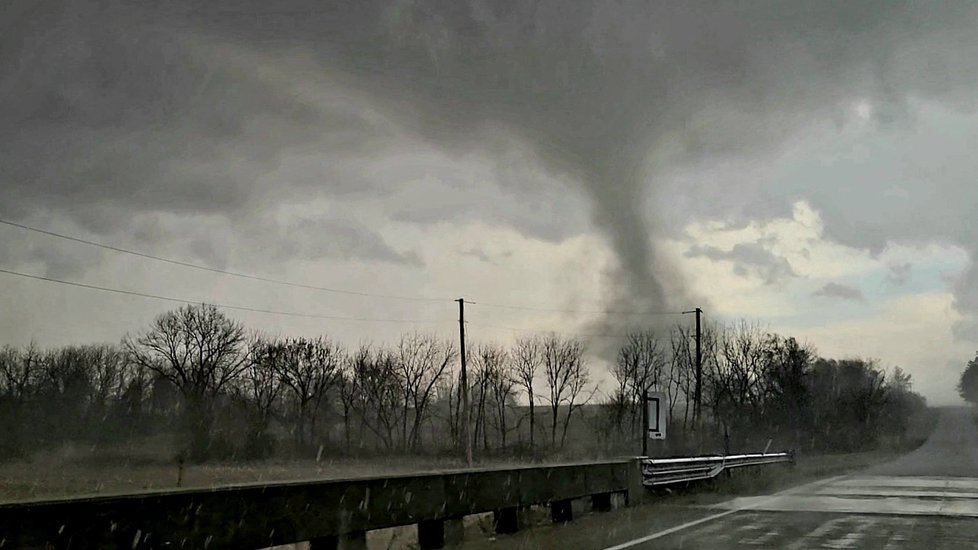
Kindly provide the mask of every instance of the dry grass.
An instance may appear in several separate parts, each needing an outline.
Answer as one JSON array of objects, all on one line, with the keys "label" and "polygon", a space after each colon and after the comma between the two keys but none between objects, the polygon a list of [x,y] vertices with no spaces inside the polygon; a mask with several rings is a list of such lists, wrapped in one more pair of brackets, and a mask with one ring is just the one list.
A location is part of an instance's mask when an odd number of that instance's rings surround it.
[{"label": "dry grass", "polygon": [[[463,461],[447,458],[399,456],[363,458],[333,458],[253,462],[186,464],[182,467],[173,459],[169,440],[143,440],[136,446],[95,447],[69,446],[16,462],[0,463],[0,502],[100,494],[113,494],[177,488],[208,488],[234,484],[314,479],[318,480],[414,473],[463,468]],[[878,463],[902,454],[905,450],[800,457],[796,466],[790,469],[776,466],[753,472],[733,472],[730,477],[722,477],[714,483],[697,486],[680,494],[714,495],[748,494],[770,490],[792,483],[834,475]],[[504,467],[527,464],[514,460],[493,460],[479,465]]]},{"label": "dry grass", "polygon": [[[389,457],[289,460],[253,462],[186,464],[181,468],[170,453],[154,453],[154,444],[143,444],[138,448],[119,448],[65,447],[56,452],[43,453],[26,460],[0,464],[0,502],[34,499],[44,499],[97,494],[113,494],[177,488],[208,488],[235,484],[316,479],[321,480],[380,475],[403,474],[462,468],[464,463],[457,460],[442,458],[393,456]],[[497,466],[518,465],[512,461],[481,464]]]}]

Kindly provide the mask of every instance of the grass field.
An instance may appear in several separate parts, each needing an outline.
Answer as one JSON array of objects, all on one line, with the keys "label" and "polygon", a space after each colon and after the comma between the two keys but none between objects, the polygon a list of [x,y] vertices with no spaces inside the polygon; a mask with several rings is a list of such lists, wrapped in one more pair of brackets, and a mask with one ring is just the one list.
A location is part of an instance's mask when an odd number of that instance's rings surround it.
[{"label": "grass field", "polygon": [[[363,458],[333,458],[294,460],[192,464],[179,465],[166,450],[167,441],[144,441],[137,447],[117,447],[103,448],[67,446],[55,452],[46,452],[25,460],[0,463],[0,502],[101,494],[112,494],[176,488],[206,488],[232,484],[310,479],[339,479],[352,477],[388,475],[465,468],[464,462],[459,459],[398,455]],[[796,465],[791,468],[778,466],[765,469],[763,476],[753,472],[734,472],[709,484],[701,484],[688,491],[679,491],[684,497],[715,498],[729,495],[771,490],[785,484],[839,474],[893,458],[908,449],[857,453],[800,456]],[[511,460],[494,460],[478,463],[483,467],[501,467],[527,464]]]},{"label": "grass field", "polygon": [[[0,464],[0,502],[40,499],[99,494],[113,494],[176,488],[207,488],[233,484],[311,479],[337,479],[366,476],[399,474],[462,468],[465,463],[454,460],[419,457],[403,457],[375,458],[274,461],[250,463],[212,463],[180,466],[174,462],[139,460],[104,460],[97,454],[67,457],[60,455],[40,457],[34,459]],[[495,462],[484,466],[507,466],[515,463]]]}]

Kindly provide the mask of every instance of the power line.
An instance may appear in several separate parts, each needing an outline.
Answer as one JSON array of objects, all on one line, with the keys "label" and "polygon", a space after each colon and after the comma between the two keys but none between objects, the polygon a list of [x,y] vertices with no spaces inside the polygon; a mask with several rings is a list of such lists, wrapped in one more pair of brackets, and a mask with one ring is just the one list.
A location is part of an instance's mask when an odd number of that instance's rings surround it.
[{"label": "power line", "polygon": [[541,312],[566,313],[598,314],[621,315],[647,316],[672,315],[681,315],[681,312],[675,311],[625,311],[603,310],[583,310],[546,308],[530,306],[523,306],[487,303],[479,301],[469,303],[491,308],[518,310],[536,311]]},{"label": "power line", "polygon": [[611,334],[589,333],[581,333],[561,331],[547,330],[524,329],[484,323],[467,321],[468,325],[505,330],[516,332],[532,333],[541,334],[556,334],[588,338],[626,338],[627,334]]},{"label": "power line", "polygon": [[[224,275],[279,285],[347,295],[419,302],[436,302],[441,303],[455,300],[420,296],[393,295],[341,289],[307,284],[221,269],[199,264],[168,258],[72,236],[3,219],[0,219],[1,224],[86,245],[178,266]],[[552,313],[602,315],[656,316],[681,315],[679,311],[628,311],[546,308],[542,307],[481,302],[468,302],[490,308]]]},{"label": "power line", "polygon": [[[447,322],[450,320],[398,319],[348,317],[256,308],[244,306],[205,302],[218,308],[258,313],[297,317],[348,321],[371,322],[406,323],[438,323]],[[203,301],[185,299],[126,290],[57,279],[3,269],[0,269],[0,273],[47,282],[100,291],[184,304],[197,305]]]},{"label": "power line", "polygon": [[452,300],[438,298],[381,294],[318,286],[226,270],[198,264],[157,256],[142,252],[118,247],[13,222],[8,220],[0,219],[0,223],[10,226],[87,245],[179,266],[220,274],[280,285],[321,291],[340,294],[379,298],[423,302],[447,302]]}]

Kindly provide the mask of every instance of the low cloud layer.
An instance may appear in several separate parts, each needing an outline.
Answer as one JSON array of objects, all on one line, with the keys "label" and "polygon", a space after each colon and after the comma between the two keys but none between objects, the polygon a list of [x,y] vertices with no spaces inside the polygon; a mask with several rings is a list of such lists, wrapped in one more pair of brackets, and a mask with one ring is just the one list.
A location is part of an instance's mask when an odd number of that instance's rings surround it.
[{"label": "low cloud layer", "polygon": [[692,258],[702,257],[717,261],[733,261],[735,274],[759,276],[766,284],[775,284],[797,276],[790,264],[785,258],[775,255],[759,243],[738,243],[729,250],[724,250],[710,245],[693,245],[685,255]]},{"label": "low cloud layer", "polygon": [[857,288],[843,284],[834,282],[829,282],[813,293],[813,296],[847,301],[864,302],[865,298],[861,290]]},{"label": "low cloud layer", "polygon": [[414,267],[423,267],[424,263],[417,251],[397,251],[377,232],[360,224],[319,219],[318,220],[302,219],[288,225],[281,239],[281,247],[273,252],[276,258],[286,260],[296,258],[302,258],[313,261],[325,258],[356,259],[408,265]]}]

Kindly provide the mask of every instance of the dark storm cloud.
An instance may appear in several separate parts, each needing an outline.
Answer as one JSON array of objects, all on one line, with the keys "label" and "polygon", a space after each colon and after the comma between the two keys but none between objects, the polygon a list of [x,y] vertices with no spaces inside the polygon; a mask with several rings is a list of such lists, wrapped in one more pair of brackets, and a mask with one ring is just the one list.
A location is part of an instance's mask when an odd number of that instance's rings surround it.
[{"label": "dark storm cloud", "polygon": [[53,242],[43,237],[39,238],[27,237],[19,230],[3,226],[0,230],[0,267],[15,269],[25,265],[38,264],[44,276],[56,278],[76,278],[83,274],[86,270],[99,264],[104,259],[100,251],[71,246],[61,242]]},{"label": "dark storm cloud", "polygon": [[831,282],[825,285],[821,288],[813,293],[813,296],[845,300],[849,301],[864,302],[864,297],[862,291],[857,288],[839,283]]},{"label": "dark storm cloud", "polygon": [[782,282],[788,278],[797,276],[790,264],[785,258],[775,255],[759,243],[739,243],[729,250],[724,250],[710,245],[695,245],[689,249],[685,255],[690,258],[703,257],[715,261],[729,261],[733,263],[735,273],[739,275],[755,275],[764,280],[766,284],[774,284]]},{"label": "dark storm cloud", "polygon": [[[660,185],[666,174],[704,161],[765,154],[810,121],[834,115],[858,98],[880,104],[875,116],[892,126],[913,97],[928,97],[960,105],[972,100],[978,65],[972,3],[823,2],[710,2],[422,1],[294,2],[180,2],[129,4],[17,4],[1,35],[0,122],[0,174],[5,182],[0,210],[9,213],[25,208],[55,208],[83,216],[93,204],[121,210],[227,212],[256,208],[256,197],[269,197],[259,176],[277,166],[284,151],[317,149],[327,157],[324,176],[275,182],[278,190],[292,187],[327,194],[346,192],[358,174],[329,168],[350,159],[382,154],[390,136],[364,112],[364,103],[388,115],[407,131],[458,157],[475,150],[493,154],[493,143],[512,141],[524,145],[547,172],[573,183],[589,201],[593,220],[611,243],[619,263],[611,298],[635,308],[686,305],[692,298],[651,237],[675,231],[675,221],[743,209],[755,189],[724,189],[713,182],[699,182],[677,193]],[[827,233],[843,241],[887,238],[867,229],[866,216],[845,217],[838,208],[827,214]],[[351,92],[324,109],[315,107],[291,85],[308,78],[324,80]],[[269,79],[246,58],[257,50],[266,59],[311,58],[313,67]],[[789,189],[779,199],[746,214],[782,209],[805,190]],[[836,200],[814,196],[815,205],[831,211]],[[197,50],[199,43],[220,45],[206,57]],[[533,185],[511,177],[514,188]]]},{"label": "dark storm cloud", "polygon": [[285,232],[278,241],[278,245],[273,253],[277,258],[285,260],[294,258],[315,259],[329,258],[366,260],[392,263],[415,267],[423,267],[424,261],[416,251],[399,252],[392,248],[379,233],[354,222],[316,219],[304,219],[289,224]]},{"label": "dark storm cloud", "polygon": [[[112,3],[53,3],[8,20],[0,62],[0,119],[5,129],[0,135],[4,189],[0,209],[5,215],[18,214],[25,208],[65,210],[87,225],[110,223],[125,224],[131,214],[143,211],[226,214],[249,207],[262,192],[259,177],[277,165],[283,150],[313,143],[336,155],[354,159],[363,149],[378,146],[378,132],[352,102],[331,110],[317,109],[294,95],[286,83],[266,82],[235,65],[235,52],[203,52],[193,39],[195,31],[169,24],[137,9],[127,9]],[[332,180],[326,163],[319,167],[318,185],[328,186]],[[279,193],[287,193],[295,179],[276,182]]]},{"label": "dark storm cloud", "polygon": [[512,251],[507,251],[495,253],[488,253],[482,249],[473,247],[473,248],[458,251],[458,254],[474,258],[485,263],[496,265],[501,258],[508,258],[512,256]]}]

